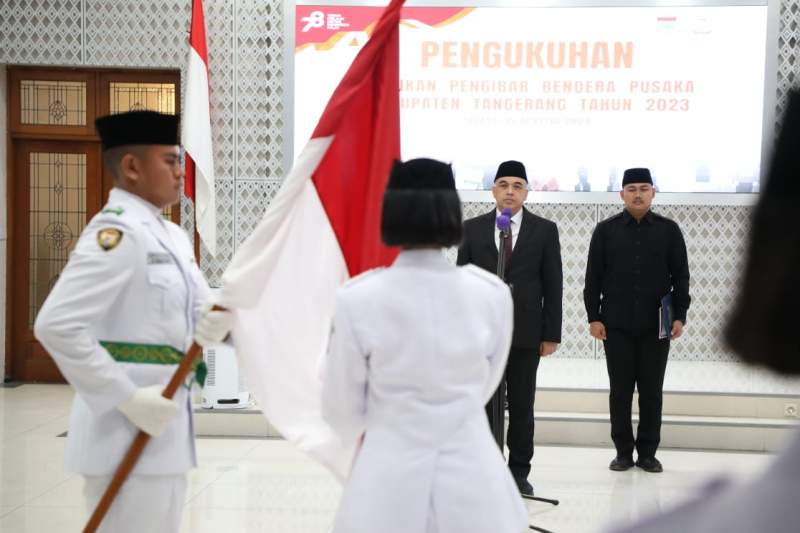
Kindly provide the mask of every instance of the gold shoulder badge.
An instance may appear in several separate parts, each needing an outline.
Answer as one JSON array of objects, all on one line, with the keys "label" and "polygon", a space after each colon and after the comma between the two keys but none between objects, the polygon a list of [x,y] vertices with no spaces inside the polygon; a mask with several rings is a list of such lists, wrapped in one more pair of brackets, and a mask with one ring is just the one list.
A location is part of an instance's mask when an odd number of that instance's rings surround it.
[{"label": "gold shoulder badge", "polygon": [[115,228],[105,228],[98,231],[97,236],[97,241],[99,245],[103,250],[107,251],[111,250],[117,246],[121,240],[123,235],[122,231]]}]

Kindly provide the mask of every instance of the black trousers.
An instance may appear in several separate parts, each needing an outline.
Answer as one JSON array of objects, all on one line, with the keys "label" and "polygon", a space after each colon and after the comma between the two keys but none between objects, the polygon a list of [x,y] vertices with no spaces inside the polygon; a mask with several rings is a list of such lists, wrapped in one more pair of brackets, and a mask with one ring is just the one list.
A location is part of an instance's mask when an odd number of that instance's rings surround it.
[{"label": "black trousers", "polygon": [[[610,386],[609,405],[611,424],[611,436],[619,456],[631,457],[634,447],[640,457],[654,457],[660,442],[660,432],[662,420],[662,400],[663,384],[670,343],[668,339],[659,339],[656,330],[635,330],[607,329],[607,338],[604,343]],[[639,390],[639,423],[635,440],[632,427],[631,414],[634,386]]]},{"label": "black trousers", "polygon": [[[531,469],[531,462],[534,451],[534,405],[537,371],[540,358],[538,349],[511,347],[505,374],[506,395],[508,403],[509,422],[506,441],[509,451],[508,464],[513,476],[517,478],[527,478]],[[491,424],[493,419],[490,412],[490,405],[486,406]],[[497,434],[497,428],[492,427],[493,433]]]}]

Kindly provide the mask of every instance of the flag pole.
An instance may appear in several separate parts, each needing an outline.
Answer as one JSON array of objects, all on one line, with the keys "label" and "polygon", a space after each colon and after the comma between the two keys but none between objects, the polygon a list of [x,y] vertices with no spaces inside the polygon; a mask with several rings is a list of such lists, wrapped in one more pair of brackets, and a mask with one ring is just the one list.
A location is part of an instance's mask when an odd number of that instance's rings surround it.
[{"label": "flag pole", "polygon": [[[193,207],[192,216],[193,251],[196,264],[200,266],[200,239],[197,227],[196,204],[194,200],[194,162],[188,154],[185,156],[184,181],[184,185],[183,196],[187,198],[191,202]],[[190,179],[192,183],[190,187],[188,182]],[[177,205],[180,207],[180,203]]]},{"label": "flag pole", "polygon": [[199,234],[197,230],[196,219],[196,215],[195,217],[193,213],[193,225],[194,241],[193,239],[194,247],[194,254],[196,263],[200,269],[200,238]]},{"label": "flag pole", "polygon": [[[151,436],[143,431],[139,431],[120,463],[104,493],[83,530],[83,533],[94,533],[101,523],[117,495],[121,487],[137,463]],[[202,354],[201,346],[194,342],[183,358],[163,392],[162,396],[168,399],[172,399],[178,389],[185,381],[191,370],[195,359]],[[214,306],[212,310],[225,310],[221,307]]]},{"label": "flag pole", "polygon": [[196,263],[199,267],[200,263],[200,257],[199,234],[197,228],[197,206],[195,200],[195,162],[187,152],[185,156],[184,179],[184,183],[183,196],[187,198],[192,204],[193,209],[192,214],[192,219],[193,251]]}]

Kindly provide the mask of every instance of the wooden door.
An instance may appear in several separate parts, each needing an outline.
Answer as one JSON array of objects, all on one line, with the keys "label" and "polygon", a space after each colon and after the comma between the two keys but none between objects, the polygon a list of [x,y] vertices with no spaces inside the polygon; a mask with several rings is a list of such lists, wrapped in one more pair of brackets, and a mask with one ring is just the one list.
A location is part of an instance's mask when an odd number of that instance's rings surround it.
[{"label": "wooden door", "polygon": [[14,283],[11,287],[11,333],[13,376],[22,381],[63,381],[62,377],[51,358],[34,338],[32,330],[35,317],[57,279],[88,220],[101,208],[101,176],[99,147],[97,143],[83,142],[33,140],[15,143],[13,182],[14,186],[13,197],[14,214],[11,232],[11,263]]},{"label": "wooden door", "polygon": [[[53,361],[33,337],[32,328],[37,313],[59,275],[88,220],[102,207],[113,184],[109,171],[102,169],[101,146],[94,125],[95,117],[137,109],[147,109],[167,113],[179,112],[180,74],[176,71],[159,71],[22,67],[8,67],[9,104],[8,227],[6,346],[6,377],[14,380],[51,382],[63,380]],[[166,217],[179,222],[180,208],[165,211]]]}]

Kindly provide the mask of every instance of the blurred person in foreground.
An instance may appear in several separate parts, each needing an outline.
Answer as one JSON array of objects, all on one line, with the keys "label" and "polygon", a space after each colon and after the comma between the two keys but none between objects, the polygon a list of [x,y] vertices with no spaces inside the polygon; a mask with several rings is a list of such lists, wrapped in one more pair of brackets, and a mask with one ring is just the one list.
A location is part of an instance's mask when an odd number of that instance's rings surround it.
[{"label": "blurred person in foreground", "polygon": [[[744,278],[738,298],[724,331],[725,339],[729,347],[747,363],[765,367],[781,375],[800,376],[800,337],[797,332],[797,315],[800,298],[800,221],[797,214],[797,203],[800,198],[800,91],[790,93],[789,103],[765,188],[755,209]],[[710,482],[697,497],[664,514],[651,517],[624,529],[618,529],[616,533],[785,533],[798,530],[798,506],[800,490],[800,432],[796,432],[783,450],[762,473],[749,482],[737,485],[723,479]]]}]

